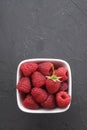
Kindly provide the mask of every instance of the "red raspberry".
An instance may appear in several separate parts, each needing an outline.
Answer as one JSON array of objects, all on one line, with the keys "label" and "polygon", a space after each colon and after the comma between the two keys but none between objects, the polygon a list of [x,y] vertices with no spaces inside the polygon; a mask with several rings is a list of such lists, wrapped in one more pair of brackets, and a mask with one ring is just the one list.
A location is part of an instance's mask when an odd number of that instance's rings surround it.
[{"label": "red raspberry", "polygon": [[33,73],[32,76],[32,82],[34,87],[40,87],[44,85],[45,83],[45,77],[39,72],[37,71]]},{"label": "red raspberry", "polygon": [[65,91],[68,90],[68,84],[65,82],[63,82],[62,84],[61,82],[61,86],[59,90],[61,91]]},{"label": "red raspberry", "polygon": [[39,107],[39,106],[35,101],[32,96],[28,95],[23,101],[23,103],[22,101],[23,105],[27,108],[34,109],[38,109]]},{"label": "red raspberry", "polygon": [[66,81],[68,78],[67,72],[68,72],[66,68],[65,67],[61,67],[56,70],[55,71],[55,75],[58,75],[56,76],[61,77],[61,80]]},{"label": "red raspberry", "polygon": [[25,76],[30,76],[33,72],[37,70],[38,66],[36,63],[32,62],[27,62],[23,63],[20,67],[20,69],[24,75]]},{"label": "red raspberry", "polygon": [[60,87],[60,82],[58,81],[54,81],[50,79],[46,79],[46,87],[49,93],[52,94],[56,93],[59,89]]},{"label": "red raspberry", "polygon": [[47,98],[48,95],[47,94],[45,90],[41,88],[35,88],[37,87],[33,88],[31,94],[32,92],[32,95],[37,102],[40,103],[44,102]]},{"label": "red raspberry", "polygon": [[44,107],[43,108],[51,109],[55,108],[55,99],[53,95],[49,95],[47,99],[47,100],[40,104]]},{"label": "red raspberry", "polygon": [[26,77],[24,77],[20,79],[18,83],[17,88],[20,92],[27,93],[29,93],[31,89],[31,86],[30,79]]},{"label": "red raspberry", "polygon": [[38,67],[38,70],[45,76],[50,76],[52,73],[52,68],[53,64],[50,62],[42,62],[44,63],[40,63]]},{"label": "red raspberry", "polygon": [[71,100],[70,96],[67,94],[67,92],[62,91],[56,94],[56,101],[58,106],[62,108],[64,108],[68,106]]}]

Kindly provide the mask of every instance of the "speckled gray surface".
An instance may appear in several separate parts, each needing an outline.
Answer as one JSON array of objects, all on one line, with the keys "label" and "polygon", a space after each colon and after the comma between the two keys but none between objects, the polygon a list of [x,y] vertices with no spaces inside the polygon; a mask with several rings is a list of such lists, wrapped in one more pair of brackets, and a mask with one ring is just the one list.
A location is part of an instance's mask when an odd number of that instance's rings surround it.
[{"label": "speckled gray surface", "polygon": [[[28,130],[26,129],[35,130],[79,130],[87,130],[87,71],[87,14],[87,0],[0,0],[0,130]],[[16,75],[16,69],[19,62],[24,59],[29,58],[38,58],[40,57],[60,58],[67,61],[70,65],[72,70],[73,82],[73,95],[72,104],[70,108],[67,112],[59,114],[27,114],[20,111],[17,106],[16,99],[15,89]]]}]

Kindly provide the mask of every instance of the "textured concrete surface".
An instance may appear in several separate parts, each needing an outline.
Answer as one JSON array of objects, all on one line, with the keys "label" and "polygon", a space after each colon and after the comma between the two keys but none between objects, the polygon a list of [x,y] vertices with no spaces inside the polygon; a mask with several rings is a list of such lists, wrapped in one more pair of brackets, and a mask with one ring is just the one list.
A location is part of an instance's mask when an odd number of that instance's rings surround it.
[{"label": "textured concrete surface", "polygon": [[[87,14],[87,0],[0,0],[0,130],[29,130],[27,129],[34,130],[87,130],[87,71]],[[72,70],[73,82],[73,95],[72,104],[70,108],[67,112],[59,114],[27,114],[20,111],[17,106],[16,99],[15,87],[16,77],[16,69],[19,62],[24,59],[31,58],[38,58],[40,57],[60,58],[67,61],[70,65]]]}]

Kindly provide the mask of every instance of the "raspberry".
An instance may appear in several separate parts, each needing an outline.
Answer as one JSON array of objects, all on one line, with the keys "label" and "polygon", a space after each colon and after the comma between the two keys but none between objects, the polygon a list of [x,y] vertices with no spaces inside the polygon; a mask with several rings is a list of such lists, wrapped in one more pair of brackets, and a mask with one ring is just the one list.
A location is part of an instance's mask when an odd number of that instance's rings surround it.
[{"label": "raspberry", "polygon": [[58,81],[54,81],[50,79],[46,79],[46,86],[47,90],[50,94],[54,94],[55,93],[59,90],[60,86],[60,82]]},{"label": "raspberry", "polygon": [[40,104],[44,107],[42,108],[51,109],[55,108],[55,99],[53,95],[49,95],[47,99],[47,100]]},{"label": "raspberry", "polygon": [[68,90],[68,84],[65,82],[63,82],[62,84],[61,82],[61,86],[59,90],[61,91],[65,91]]},{"label": "raspberry", "polygon": [[68,79],[67,70],[66,68],[62,67],[61,67],[56,70],[55,71],[55,75],[59,76],[59,78],[60,76],[62,81],[66,81]]},{"label": "raspberry", "polygon": [[35,88],[37,87],[33,88],[31,94],[32,92],[32,95],[37,102],[40,103],[44,102],[47,98],[47,96],[48,96],[46,91],[45,90],[41,88]]},{"label": "raspberry", "polygon": [[30,79],[26,77],[24,77],[20,79],[18,83],[17,88],[20,92],[27,93],[29,93],[31,89],[31,86]]},{"label": "raspberry", "polygon": [[38,70],[45,76],[50,76],[52,73],[52,65],[54,65],[50,62],[42,62],[44,63],[40,63],[38,67]]},{"label": "raspberry", "polygon": [[60,108],[64,108],[68,106],[71,100],[70,96],[67,94],[67,92],[62,91],[56,94],[56,100],[57,104]]},{"label": "raspberry", "polygon": [[23,101],[22,104],[27,108],[34,109],[38,109],[39,107],[39,106],[35,101],[32,96],[28,95]]},{"label": "raspberry", "polygon": [[32,74],[32,83],[34,87],[40,87],[44,85],[45,83],[45,78],[40,72],[36,71]]},{"label": "raspberry", "polygon": [[23,63],[20,67],[20,69],[24,75],[25,76],[30,76],[33,72],[37,70],[38,66],[36,63],[32,62],[27,62]]}]

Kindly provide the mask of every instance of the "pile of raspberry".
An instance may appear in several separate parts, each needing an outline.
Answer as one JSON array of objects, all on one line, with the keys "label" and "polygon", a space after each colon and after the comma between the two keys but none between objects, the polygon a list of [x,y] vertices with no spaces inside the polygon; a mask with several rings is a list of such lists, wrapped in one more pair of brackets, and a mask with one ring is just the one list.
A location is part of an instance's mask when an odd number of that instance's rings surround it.
[{"label": "pile of raspberry", "polygon": [[29,109],[38,109],[42,108],[46,109],[63,108],[67,107],[70,103],[71,102],[71,98],[69,94],[68,93],[68,72],[67,68],[64,67],[59,65],[56,66],[54,63],[48,62],[34,63],[36,62],[24,62],[26,63],[21,64],[20,68],[20,72],[21,76],[17,85],[17,89],[18,89],[23,106]]}]

